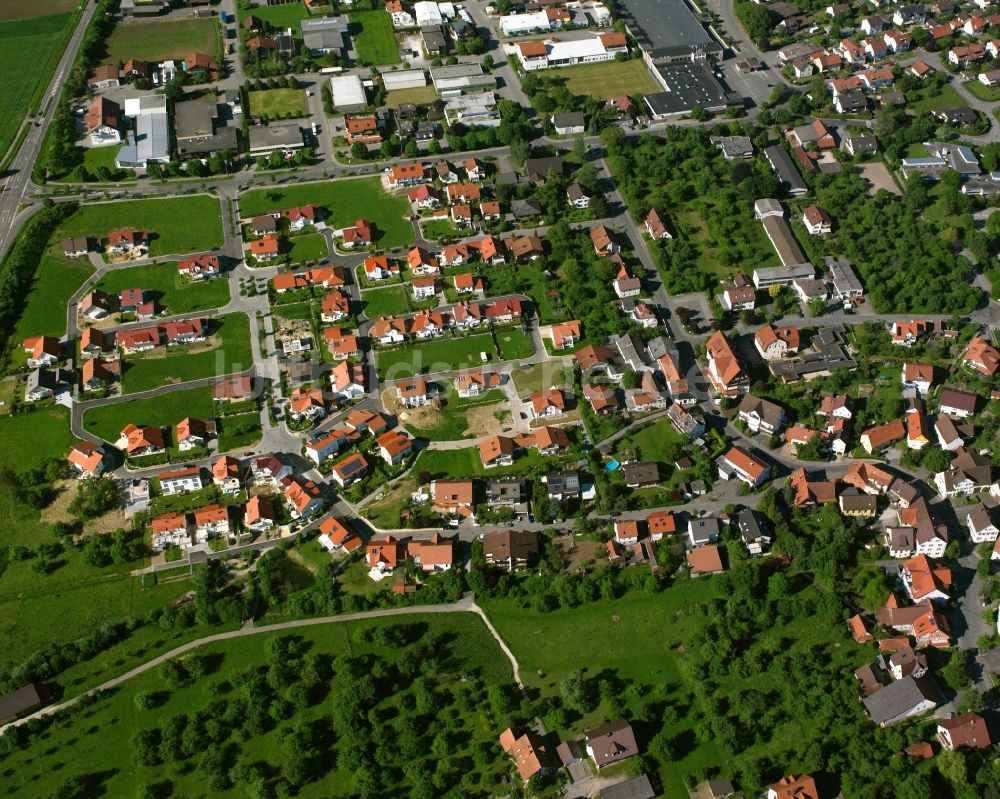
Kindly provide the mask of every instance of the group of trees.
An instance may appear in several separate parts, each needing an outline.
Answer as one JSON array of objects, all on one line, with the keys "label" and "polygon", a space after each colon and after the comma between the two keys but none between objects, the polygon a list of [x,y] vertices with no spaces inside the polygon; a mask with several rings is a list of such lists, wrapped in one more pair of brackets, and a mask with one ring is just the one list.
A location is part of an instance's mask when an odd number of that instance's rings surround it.
[{"label": "group of trees", "polygon": [[[610,156],[609,164],[634,219],[642,219],[651,207],[672,220],[691,219],[679,236],[653,244],[651,249],[667,288],[673,294],[709,290],[717,287],[719,275],[713,270],[695,268],[695,264],[708,245],[714,258],[723,269],[749,268],[769,254],[761,252],[762,234],[752,212],[753,203],[757,198],[780,196],[780,184],[769,168],[758,159],[751,162],[727,162],[710,140],[710,132],[695,128],[668,128],[663,139],[645,135],[627,145],[609,128],[605,139]],[[759,133],[732,122],[717,133],[751,135]],[[701,235],[684,235],[684,231],[700,229]]]},{"label": "group of trees", "polygon": [[[919,177],[912,178],[903,197],[881,191],[870,197],[863,179],[853,171],[844,170],[836,175],[819,174],[815,182],[816,201],[836,220],[836,231],[823,242],[827,252],[843,254],[861,276],[876,308],[882,313],[968,313],[977,306],[982,291],[972,285],[972,265],[956,251],[962,248],[956,234],[948,236],[949,215],[935,224],[923,215],[933,200]],[[973,201],[956,191],[945,198],[953,213],[968,215]]]},{"label": "group of trees", "polygon": [[[507,769],[495,745],[494,730],[524,719],[511,686],[496,682],[488,687],[452,636],[430,634],[425,623],[406,623],[362,629],[353,655],[317,651],[311,644],[291,636],[271,638],[253,661],[223,677],[216,675],[225,660],[192,656],[162,665],[161,677],[172,692],[189,690],[197,682],[212,681],[211,699],[202,705],[167,717],[135,734],[130,741],[131,757],[146,775],[198,771],[215,791],[236,789],[255,797],[288,796],[334,773],[351,784],[350,794],[360,797],[399,795],[434,798],[455,790],[464,796],[480,795]],[[170,695],[165,692],[143,692],[134,697],[140,714],[156,708]],[[265,762],[253,761],[240,754],[249,740],[267,741]],[[168,794],[175,787],[168,779],[161,789]],[[475,717],[486,715],[488,724],[479,723]],[[157,783],[150,783],[151,795],[156,795]]]}]

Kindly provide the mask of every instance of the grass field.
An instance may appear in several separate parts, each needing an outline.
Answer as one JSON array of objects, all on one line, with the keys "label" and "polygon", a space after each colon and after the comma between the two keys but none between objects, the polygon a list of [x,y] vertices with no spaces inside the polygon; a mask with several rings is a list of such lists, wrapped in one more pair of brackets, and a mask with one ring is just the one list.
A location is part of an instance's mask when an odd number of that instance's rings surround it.
[{"label": "grass field", "polygon": [[535,351],[534,343],[531,336],[518,327],[497,329],[496,336],[500,358],[504,360],[521,360],[531,357]]},{"label": "grass field", "polygon": [[35,335],[50,335],[60,337],[66,334],[66,306],[70,297],[93,273],[92,267],[85,261],[78,261],[46,255],[42,259],[36,271],[34,281],[12,339],[17,345],[24,338]]},{"label": "grass field", "polygon": [[541,362],[526,368],[518,368],[511,373],[519,397],[525,397],[535,392],[545,390],[553,386],[571,386],[573,382],[572,368],[563,368],[560,364],[553,362]]},{"label": "grass field", "polygon": [[215,309],[226,305],[230,298],[228,281],[222,278],[206,281],[186,281],[181,279],[175,262],[156,263],[108,271],[95,286],[101,290],[113,294],[128,288],[140,288],[153,294],[159,307],[168,309],[172,314],[181,314],[200,310]]},{"label": "grass field", "polygon": [[445,337],[409,347],[379,352],[377,356],[378,370],[383,379],[390,380],[400,379],[417,374],[456,370],[481,364],[480,353],[484,351],[491,356],[496,354],[490,334],[480,334],[462,338]]},{"label": "grass field", "polygon": [[968,92],[979,99],[989,102],[994,102],[1000,99],[1000,86],[984,86],[978,79],[964,82],[963,85]]},{"label": "grass field", "polygon": [[207,17],[176,19],[148,22],[133,22],[117,25],[107,41],[108,60],[124,62],[131,58],[149,61],[161,61],[171,59],[183,59],[192,52],[200,52],[215,57],[218,24],[217,17]]},{"label": "grass field", "polygon": [[[469,795],[482,796],[501,791],[507,764],[496,754],[473,768],[472,752],[495,746],[495,723],[486,701],[485,687],[495,685],[507,692],[511,668],[481,621],[470,614],[431,614],[392,619],[314,626],[288,633],[263,634],[205,645],[196,650],[210,666],[208,677],[171,687],[157,668],[126,682],[119,690],[102,696],[85,710],[61,715],[49,728],[39,746],[26,746],[6,758],[5,767],[10,769],[6,793],[14,798],[47,796],[71,774],[95,775],[92,794],[112,797],[135,796],[144,784],[169,785],[173,796],[245,795],[238,789],[210,790],[208,774],[202,769],[136,765],[128,756],[128,742],[139,732],[186,714],[201,714],[210,704],[242,702],[239,672],[267,673],[270,638],[285,636],[299,643],[299,651],[320,656],[321,662],[350,655],[367,664],[378,662],[378,674],[392,675],[405,647],[375,644],[365,632],[380,628],[405,629],[420,642],[432,642],[440,663],[435,668],[432,693],[437,702],[417,716],[412,696],[399,709],[396,698],[414,692],[416,679],[378,693],[371,712],[379,718],[419,717],[422,729],[450,732],[446,758],[424,750],[418,756],[426,774],[440,760],[464,764],[460,772],[470,772]],[[241,763],[255,763],[269,784],[287,764],[287,725],[265,724],[260,734],[241,736],[237,745],[227,722],[211,738],[211,746],[235,753]],[[317,739],[318,779],[307,781],[295,793],[304,799],[355,795],[353,772],[337,754],[347,744],[328,734]],[[329,728],[331,700],[326,678],[314,695],[318,698],[294,713],[308,729]],[[161,697],[154,709],[139,710],[136,697],[142,693]],[[405,776],[394,795],[411,796]],[[197,753],[181,762],[191,765],[198,760]],[[399,776],[398,762],[392,771]]]},{"label": "grass field", "polygon": [[257,443],[261,437],[261,419],[259,413],[249,413],[223,417],[218,420],[218,448],[220,452],[244,448]]},{"label": "grass field", "polygon": [[244,314],[236,313],[219,317],[216,321],[219,325],[212,334],[223,341],[216,349],[191,353],[187,347],[171,347],[163,358],[163,347],[145,355],[133,355],[125,359],[126,368],[122,380],[123,390],[127,393],[143,391],[176,383],[244,371],[252,365],[252,354],[249,337],[249,322]]},{"label": "grass field", "polygon": [[5,153],[15,139],[23,119],[33,108],[56,66],[72,26],[78,18],[76,14],[50,12],[65,9],[65,0],[57,0],[46,9],[50,16],[37,17],[39,3],[30,4],[21,0],[5,0],[0,6],[0,74],[4,77],[0,84],[0,158]]},{"label": "grass field", "polygon": [[214,404],[209,386],[166,393],[158,397],[149,399],[133,399],[124,404],[119,403],[92,408],[85,412],[83,422],[86,430],[112,443],[117,439],[123,427],[129,423],[145,426],[172,427],[187,416],[207,420],[215,418]]},{"label": "grass field", "polygon": [[339,228],[353,225],[359,217],[374,222],[376,229],[376,243],[380,248],[389,249],[409,245],[413,240],[413,231],[408,218],[410,207],[405,196],[390,196],[382,188],[379,177],[306,183],[286,187],[254,190],[240,196],[240,213],[245,217],[312,203],[327,209],[329,225]]},{"label": "grass field", "polygon": [[439,98],[437,92],[431,84],[426,86],[414,88],[389,91],[386,96],[386,106],[393,108],[398,108],[402,103],[424,104],[428,104]]},{"label": "grass field", "polygon": [[248,92],[249,105],[252,113],[272,118],[293,116],[298,117],[308,116],[308,107],[305,91],[301,89],[275,88],[276,89],[257,90]]},{"label": "grass field", "polygon": [[380,316],[398,315],[406,313],[409,307],[407,287],[398,285],[380,289],[366,291],[361,294],[364,307],[364,313],[370,318],[376,318]]},{"label": "grass field", "polygon": [[[141,564],[126,564],[103,568],[86,567],[78,550],[68,547],[55,561],[53,572],[43,576],[33,571],[31,559],[10,562],[0,578],[0,636],[5,643],[0,666],[19,662],[42,646],[65,643],[91,632],[95,625],[123,620],[133,615],[140,616],[190,588],[182,583],[152,592],[140,590],[139,583],[127,577],[128,570]],[[68,411],[61,407],[51,407],[18,416],[0,418],[0,467],[17,472],[38,466],[51,458],[63,459],[75,437],[70,432]],[[57,540],[38,510],[20,502],[6,483],[0,485],[0,546],[18,545],[33,550],[41,543],[51,544]]]},{"label": "grass field", "polygon": [[364,12],[353,12],[349,14],[351,33],[359,62],[375,65],[394,64],[401,61],[395,39],[391,17],[382,9]]},{"label": "grass field", "polygon": [[122,145],[109,145],[100,147],[91,147],[86,149],[84,155],[84,165],[91,174],[95,173],[100,167],[106,167],[113,173],[117,171],[116,162],[116,157]]},{"label": "grass field", "polygon": [[918,114],[943,108],[958,107],[963,107],[967,104],[958,93],[953,86],[946,84],[941,89],[940,94],[930,96],[924,88],[908,94],[908,101],[912,97],[917,98],[907,103],[907,108],[915,114]]},{"label": "grass field", "polygon": [[189,197],[156,199],[127,200],[108,203],[93,203],[82,206],[55,231],[52,241],[57,242],[63,237],[82,236],[105,237],[108,232],[117,228],[130,227],[150,231],[150,256],[157,256],[207,251],[223,245],[219,200],[206,195],[194,195]]},{"label": "grass field", "polygon": [[280,4],[271,6],[261,5],[250,8],[244,8],[243,4],[237,3],[237,12],[240,23],[251,14],[269,23],[276,28],[281,29],[291,28],[296,37],[301,38],[300,20],[308,19],[310,15],[304,3],[298,2]]},{"label": "grass field", "polygon": [[587,95],[602,99],[613,96],[627,95],[632,96],[658,91],[658,87],[642,60],[631,60],[623,62],[612,61],[546,70],[545,77],[563,79],[568,90],[577,95]]},{"label": "grass field", "polygon": [[327,257],[329,253],[326,239],[322,234],[314,233],[295,237],[290,239],[291,249],[289,254],[292,263],[302,263],[312,261],[319,261]]}]

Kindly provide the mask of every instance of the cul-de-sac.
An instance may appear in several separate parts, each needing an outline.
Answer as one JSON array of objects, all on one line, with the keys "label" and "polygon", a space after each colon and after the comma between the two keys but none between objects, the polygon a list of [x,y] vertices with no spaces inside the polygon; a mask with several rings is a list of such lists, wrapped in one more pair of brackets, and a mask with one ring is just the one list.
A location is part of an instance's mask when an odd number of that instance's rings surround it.
[{"label": "cul-de-sac", "polygon": [[21,799],[383,799],[1000,799],[1000,6],[992,0],[460,0],[3,0],[0,12],[0,793]]}]

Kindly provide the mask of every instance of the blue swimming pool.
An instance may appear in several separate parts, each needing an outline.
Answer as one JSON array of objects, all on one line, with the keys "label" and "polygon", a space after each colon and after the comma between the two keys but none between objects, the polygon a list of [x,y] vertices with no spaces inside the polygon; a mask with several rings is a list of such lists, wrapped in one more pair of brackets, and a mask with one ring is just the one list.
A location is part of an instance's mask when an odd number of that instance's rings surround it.
[{"label": "blue swimming pool", "polygon": [[612,472],[618,468],[619,468],[620,464],[617,460],[613,460],[605,466],[605,472]]}]

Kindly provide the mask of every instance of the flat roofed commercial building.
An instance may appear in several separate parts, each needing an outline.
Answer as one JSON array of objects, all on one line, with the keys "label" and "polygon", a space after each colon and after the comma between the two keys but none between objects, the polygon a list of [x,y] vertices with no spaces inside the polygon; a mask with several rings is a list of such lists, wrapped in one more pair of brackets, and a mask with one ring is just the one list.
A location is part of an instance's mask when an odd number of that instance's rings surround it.
[{"label": "flat roofed commercial building", "polygon": [[710,34],[697,18],[691,8],[682,0],[620,0],[617,7],[629,31],[648,60],[655,62],[676,62],[703,59],[711,56],[721,60],[724,50],[722,44]]},{"label": "flat roofed commercial building", "polygon": [[741,97],[736,93],[728,91],[714,75],[709,67],[701,63],[656,64],[651,70],[654,77],[665,91],[644,96],[645,101],[652,115],[658,119],[688,113],[696,106],[708,111],[721,111],[729,105],[738,105],[742,103]]},{"label": "flat roofed commercial building", "polygon": [[258,125],[249,127],[249,138],[250,154],[254,156],[269,153],[277,149],[290,150],[300,149],[305,146],[302,129],[296,121],[286,123],[272,123],[266,126]]},{"label": "flat roofed commercial building", "polygon": [[497,86],[497,79],[494,75],[485,74],[480,64],[459,64],[457,65],[434,68],[430,70],[431,79],[435,88],[442,97],[453,96],[467,92],[489,90],[495,90]]},{"label": "flat roofed commercial building", "polygon": [[811,263],[801,263],[795,265],[760,268],[753,270],[753,280],[755,287],[759,289],[777,285],[788,285],[799,279],[810,279],[815,277],[815,269]]},{"label": "flat roofed commercial building", "polygon": [[428,81],[424,70],[420,69],[410,69],[408,70],[386,71],[381,74],[382,81],[384,86],[387,91],[415,88],[426,86]]},{"label": "flat roofed commercial building", "polygon": [[335,75],[330,78],[330,84],[333,106],[340,111],[349,112],[359,111],[367,106],[367,99],[360,75]]},{"label": "flat roofed commercial building", "polygon": [[300,25],[304,46],[312,53],[326,53],[341,50],[345,51],[349,49],[349,20],[345,17],[335,16],[301,20]]},{"label": "flat roofed commercial building", "polygon": [[846,299],[863,296],[863,286],[849,262],[842,258],[825,255],[824,260],[833,288],[834,299]]},{"label": "flat roofed commercial building", "polygon": [[133,120],[135,132],[127,137],[126,143],[119,151],[116,157],[116,167],[121,168],[145,168],[150,163],[166,163],[170,161],[170,127],[165,95],[146,95],[139,97],[126,99],[124,105],[124,114]]}]

